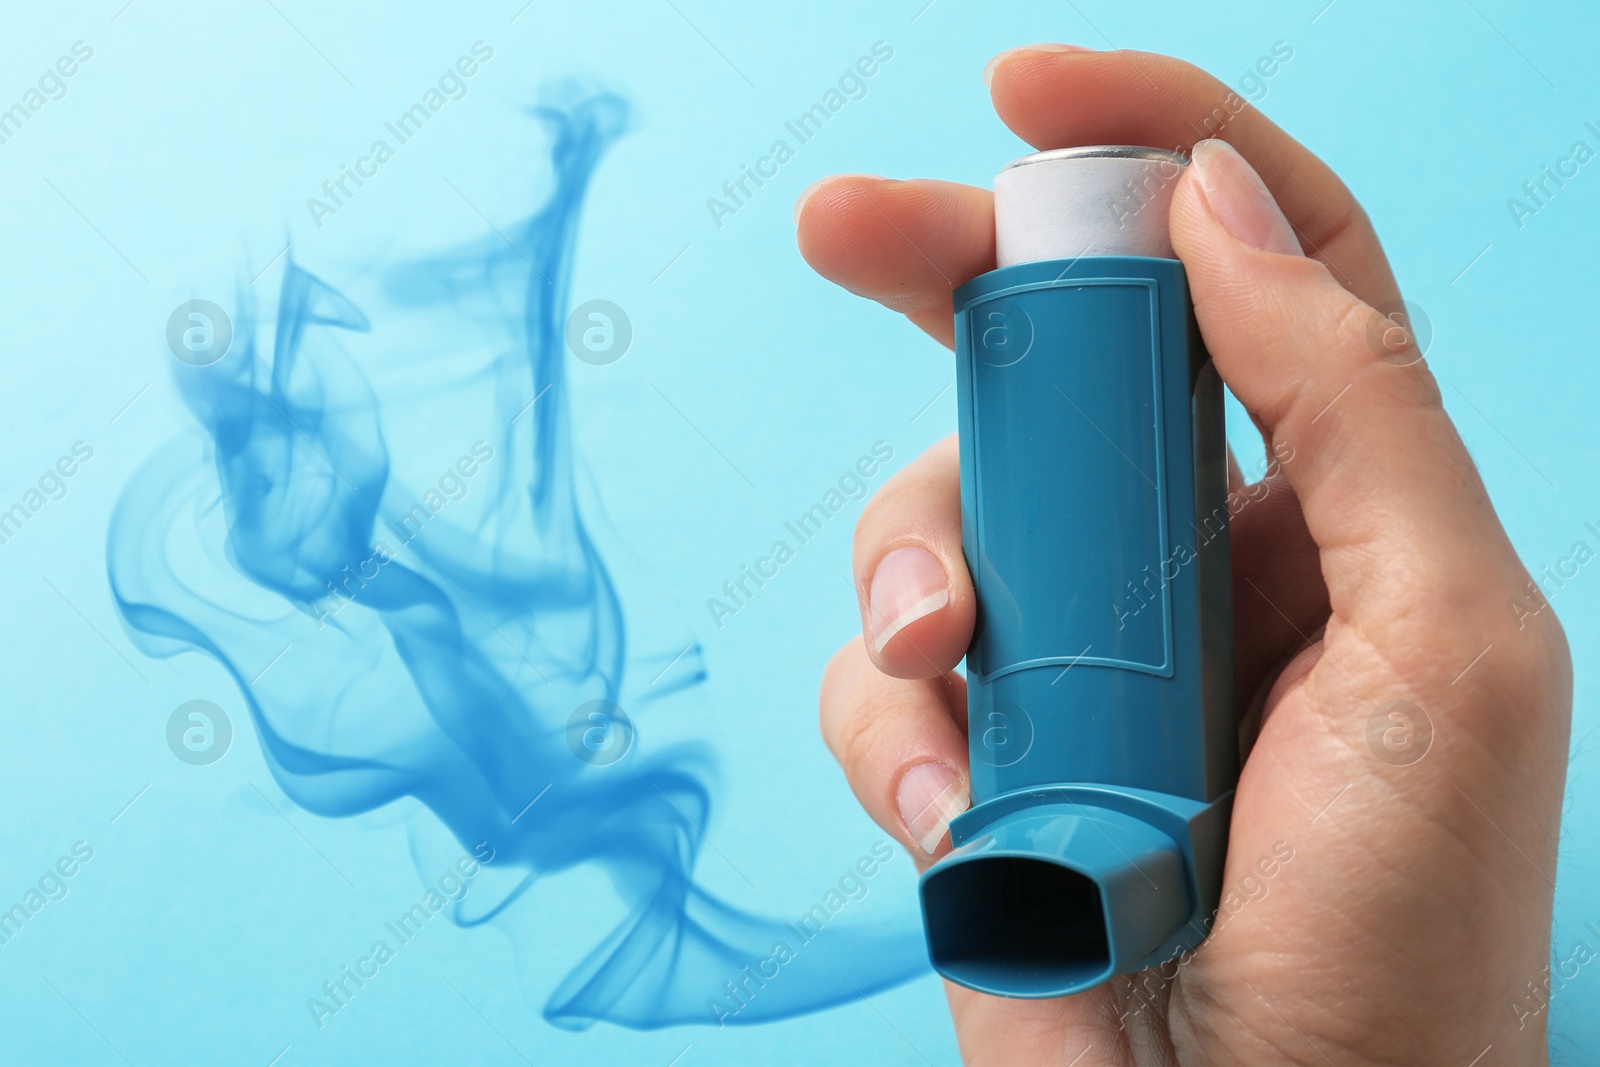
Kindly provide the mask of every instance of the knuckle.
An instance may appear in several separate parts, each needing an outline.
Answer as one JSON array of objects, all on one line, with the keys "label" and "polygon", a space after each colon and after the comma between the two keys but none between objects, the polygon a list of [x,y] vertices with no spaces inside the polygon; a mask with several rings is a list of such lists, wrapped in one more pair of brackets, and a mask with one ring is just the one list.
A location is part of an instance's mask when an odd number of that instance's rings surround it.
[{"label": "knuckle", "polygon": [[853,638],[840,647],[830,658],[823,671],[820,688],[819,711],[819,723],[825,740],[829,738],[837,705],[849,686],[848,678],[851,672],[851,659],[859,654],[860,639]]},{"label": "knuckle", "polygon": [[1350,295],[1333,321],[1329,333],[1330,339],[1340,352],[1365,361],[1364,357],[1376,358],[1376,354],[1369,351],[1367,338],[1378,312],[1368,304]]},{"label": "knuckle", "polygon": [[819,718],[819,723],[824,742],[848,775],[857,763],[877,718],[868,708],[867,688],[863,683],[864,672],[875,669],[863,662],[866,655],[864,644],[860,638],[853,638],[842,646],[831,658],[824,670]]},{"label": "knuckle", "polygon": [[955,434],[934,444],[890,478],[868,499],[856,524],[853,537],[853,553],[858,580],[871,580],[866,568],[894,546],[917,543],[934,551],[950,535],[946,521],[954,521],[959,532],[959,453]]},{"label": "knuckle", "polygon": [[839,726],[834,754],[852,785],[857,784],[871,762],[872,753],[877,750],[879,740],[890,716],[879,702],[863,699],[851,705],[851,712]]}]

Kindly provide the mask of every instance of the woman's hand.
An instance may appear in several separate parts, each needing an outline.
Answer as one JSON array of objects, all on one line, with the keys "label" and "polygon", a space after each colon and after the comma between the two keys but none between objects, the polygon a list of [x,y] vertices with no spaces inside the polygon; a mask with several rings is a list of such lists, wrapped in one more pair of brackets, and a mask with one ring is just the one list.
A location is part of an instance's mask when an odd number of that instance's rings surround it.
[{"label": "woman's hand", "polygon": [[[1171,242],[1186,266],[1199,323],[1216,368],[1260,428],[1274,463],[1264,481],[1246,487],[1235,466],[1232,541],[1242,773],[1235,796],[1222,911],[1210,938],[1187,962],[1119,978],[1088,993],[1052,1001],[1003,1000],[947,985],[963,1055],[971,1063],[1279,1062],[1526,1063],[1544,1059],[1551,909],[1571,703],[1570,662],[1562,630],[1508,541],[1419,352],[1383,315],[1398,307],[1398,288],[1365,213],[1326,165],[1207,74],[1167,56],[1038,46],[1005,53],[986,71],[1000,118],[1038,149],[1109,142],[1193,150],[1172,202]],[[867,812],[926,865],[949,848],[945,827],[968,804],[964,681],[954,671],[972,636],[976,599],[961,553],[957,448],[947,439],[910,464],[878,493],[857,525],[854,566],[866,641],[851,641],[828,666],[821,696],[821,730]],[[994,265],[992,196],[984,190],[947,183],[840,176],[813,185],[797,206],[800,250],[819,273],[900,313],[947,346],[952,342],[951,289]]]}]

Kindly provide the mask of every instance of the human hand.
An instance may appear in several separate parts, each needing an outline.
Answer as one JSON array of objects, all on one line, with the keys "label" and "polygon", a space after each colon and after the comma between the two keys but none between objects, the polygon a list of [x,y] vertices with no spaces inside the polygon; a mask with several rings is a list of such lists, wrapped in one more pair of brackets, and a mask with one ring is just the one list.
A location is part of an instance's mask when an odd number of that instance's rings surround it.
[{"label": "human hand", "polygon": [[[1058,1001],[1005,1000],[946,984],[963,1056],[970,1063],[1282,1062],[1519,1063],[1543,1061],[1552,895],[1571,706],[1571,667],[1563,632],[1514,552],[1418,351],[1381,316],[1398,305],[1398,288],[1367,217],[1332,170],[1218,82],[1192,66],[1164,56],[1040,46],[1004,53],[987,70],[997,113],[1040,150],[1081,144],[1198,145],[1171,202],[1171,240],[1187,271],[1198,321],[1216,368],[1260,428],[1273,463],[1263,481],[1247,486],[1232,464],[1232,549],[1242,772],[1235,796],[1221,910],[1209,939],[1189,957]],[[926,866],[948,849],[947,822],[968,805],[965,681],[954,670],[972,638],[976,598],[961,552],[957,449],[953,437],[934,446],[884,485],[858,522],[853,563],[865,635],[837,653],[822,681],[821,730],[866,811]],[[897,311],[948,347],[952,343],[951,289],[994,266],[992,194],[952,183],[841,176],[816,183],[796,206],[800,251],[819,274]],[[1387,733],[1396,700],[1413,730],[1431,723],[1431,735]]]}]

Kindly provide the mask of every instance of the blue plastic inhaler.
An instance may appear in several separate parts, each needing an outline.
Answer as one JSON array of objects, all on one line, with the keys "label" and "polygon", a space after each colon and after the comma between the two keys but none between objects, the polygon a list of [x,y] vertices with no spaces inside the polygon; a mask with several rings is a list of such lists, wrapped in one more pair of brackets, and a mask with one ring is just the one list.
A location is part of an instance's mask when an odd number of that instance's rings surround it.
[{"label": "blue plastic inhaler", "polygon": [[942,976],[981,992],[1016,997],[1055,997],[1089,989],[1114,975],[1157,965],[1203,941],[1217,906],[1238,757],[1234,712],[1226,461],[1221,386],[1198,334],[1184,272],[1168,240],[1168,205],[1187,158],[1151,147],[1097,146],[1042,152],[1011,163],[994,182],[998,267],[954,291],[964,553],[976,588],[979,622],[967,658],[972,807],[950,824],[953,851],[922,876],[920,894],[931,961]]}]

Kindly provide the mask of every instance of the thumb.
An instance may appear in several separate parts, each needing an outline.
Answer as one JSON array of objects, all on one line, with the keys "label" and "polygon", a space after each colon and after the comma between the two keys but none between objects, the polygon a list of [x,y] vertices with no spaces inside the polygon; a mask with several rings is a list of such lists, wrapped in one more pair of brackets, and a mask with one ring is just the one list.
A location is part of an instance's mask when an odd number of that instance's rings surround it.
[{"label": "thumb", "polygon": [[1172,245],[1186,266],[1201,333],[1220,375],[1259,425],[1301,502],[1308,530],[1320,549],[1332,610],[1348,621],[1393,619],[1397,609],[1452,610],[1453,594],[1500,605],[1521,594],[1522,569],[1495,515],[1477,471],[1442,406],[1438,387],[1407,333],[1341,286],[1325,265],[1304,255],[1294,230],[1248,162],[1222,140],[1196,143],[1190,165],[1174,194],[1170,226]]}]

